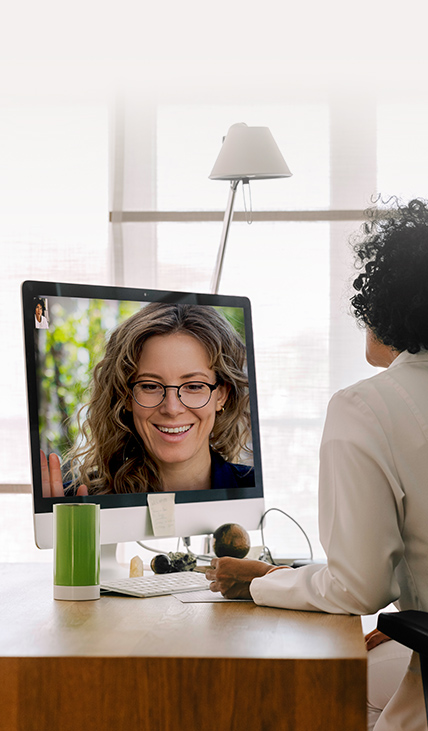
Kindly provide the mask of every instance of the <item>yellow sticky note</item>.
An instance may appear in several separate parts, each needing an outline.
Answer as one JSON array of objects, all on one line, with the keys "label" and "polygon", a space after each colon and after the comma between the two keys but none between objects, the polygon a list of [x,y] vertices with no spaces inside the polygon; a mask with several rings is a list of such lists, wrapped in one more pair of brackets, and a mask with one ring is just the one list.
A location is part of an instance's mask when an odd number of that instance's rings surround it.
[{"label": "yellow sticky note", "polygon": [[147,497],[148,504],[153,530],[155,536],[175,536],[175,493],[149,493]]}]

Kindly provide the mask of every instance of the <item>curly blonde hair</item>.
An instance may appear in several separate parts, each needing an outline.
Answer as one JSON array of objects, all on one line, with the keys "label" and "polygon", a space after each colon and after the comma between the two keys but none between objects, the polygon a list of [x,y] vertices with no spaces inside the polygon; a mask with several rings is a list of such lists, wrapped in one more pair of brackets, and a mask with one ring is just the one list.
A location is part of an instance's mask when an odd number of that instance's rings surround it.
[{"label": "curly blonde hair", "polygon": [[210,438],[210,447],[229,462],[239,460],[243,454],[252,454],[249,445],[251,426],[245,345],[229,322],[213,306],[186,304],[150,303],[115,329],[109,338],[104,357],[95,367],[89,404],[81,409],[80,414],[85,416],[81,426],[82,440],[69,453],[70,474],[74,486],[85,484],[91,494],[157,492],[163,490],[158,467],[147,451],[134,426],[130,405],[131,395],[130,384],[135,376],[144,343],[152,336],[183,332],[195,338],[204,346],[209,358],[210,367],[215,373],[219,383],[229,385],[228,396],[222,412],[218,412]]}]

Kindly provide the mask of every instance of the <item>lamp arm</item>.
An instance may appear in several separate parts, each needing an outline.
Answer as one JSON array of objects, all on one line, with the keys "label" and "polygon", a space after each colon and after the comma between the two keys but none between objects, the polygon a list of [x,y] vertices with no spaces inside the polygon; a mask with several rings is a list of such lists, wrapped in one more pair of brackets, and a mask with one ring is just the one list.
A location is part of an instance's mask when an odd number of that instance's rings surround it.
[{"label": "lamp arm", "polygon": [[215,269],[213,275],[211,289],[211,293],[218,293],[219,286],[221,277],[229,228],[233,215],[233,208],[236,191],[240,180],[232,180],[230,184],[229,195],[224,217],[222,233],[216,261]]}]

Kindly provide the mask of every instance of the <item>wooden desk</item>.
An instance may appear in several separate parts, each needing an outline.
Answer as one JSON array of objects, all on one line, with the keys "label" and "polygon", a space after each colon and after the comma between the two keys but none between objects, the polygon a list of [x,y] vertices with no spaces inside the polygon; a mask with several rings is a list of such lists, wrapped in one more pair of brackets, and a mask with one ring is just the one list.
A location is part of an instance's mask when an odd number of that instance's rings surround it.
[{"label": "wooden desk", "polygon": [[52,599],[52,568],[50,564],[0,565],[0,731],[185,731],[353,731],[365,731],[366,657],[359,617],[298,612],[259,607],[252,603],[184,604],[172,596],[145,600],[114,596],[88,602],[59,602]]}]

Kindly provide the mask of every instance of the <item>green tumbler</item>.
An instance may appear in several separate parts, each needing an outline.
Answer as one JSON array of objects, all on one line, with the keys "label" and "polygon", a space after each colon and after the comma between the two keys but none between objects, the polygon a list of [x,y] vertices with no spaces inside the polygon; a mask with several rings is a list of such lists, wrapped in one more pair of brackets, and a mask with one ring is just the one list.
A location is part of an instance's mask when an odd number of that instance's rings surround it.
[{"label": "green tumbler", "polygon": [[54,531],[53,535],[54,557],[54,599],[67,600],[85,600],[98,599],[100,595],[100,508],[99,504],[85,503],[62,503],[53,505],[53,521]]}]

